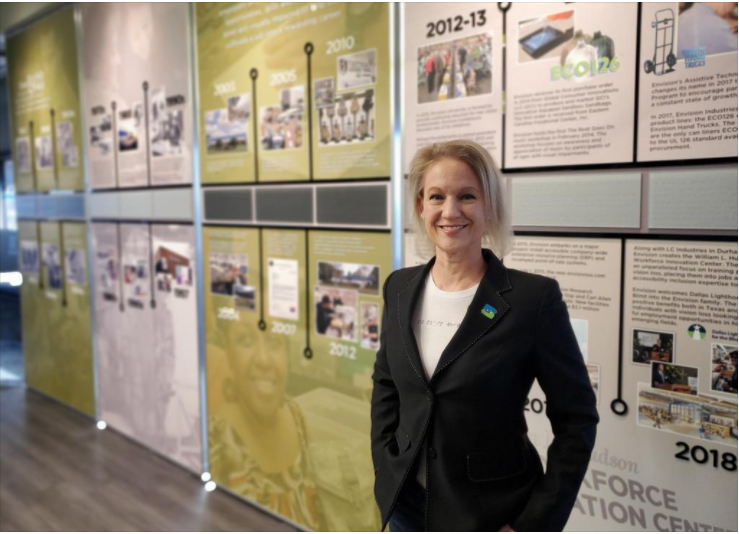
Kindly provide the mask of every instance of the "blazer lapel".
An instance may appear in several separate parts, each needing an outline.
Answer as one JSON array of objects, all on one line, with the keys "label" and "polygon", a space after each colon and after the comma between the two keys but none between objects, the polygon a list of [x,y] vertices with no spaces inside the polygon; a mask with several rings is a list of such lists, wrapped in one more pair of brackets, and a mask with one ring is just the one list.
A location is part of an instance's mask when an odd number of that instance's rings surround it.
[{"label": "blazer lapel", "polygon": [[431,378],[432,382],[445,368],[462,355],[470,348],[484,335],[498,324],[510,307],[500,294],[511,289],[507,270],[502,263],[491,251],[484,249],[483,256],[487,263],[487,268],[474,297],[460,326],[443,352]]},{"label": "blazer lapel", "polygon": [[413,314],[428,274],[435,260],[433,257],[430,262],[412,271],[405,280],[406,285],[398,294],[398,305],[397,316],[404,350],[409,361],[415,372],[428,388],[428,383],[418,348],[412,325]]}]

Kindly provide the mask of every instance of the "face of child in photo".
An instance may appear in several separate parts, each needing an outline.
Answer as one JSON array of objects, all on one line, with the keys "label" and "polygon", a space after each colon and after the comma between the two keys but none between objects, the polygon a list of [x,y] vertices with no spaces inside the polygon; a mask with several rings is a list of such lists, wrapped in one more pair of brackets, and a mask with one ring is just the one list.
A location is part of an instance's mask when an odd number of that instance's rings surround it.
[{"label": "face of child in photo", "polygon": [[284,337],[273,335],[267,332],[261,333],[254,327],[233,325],[230,334],[232,351],[229,356],[230,363],[235,375],[236,392],[241,404],[261,421],[266,423],[272,420],[283,403],[286,392],[288,371],[287,348]]},{"label": "face of child in photo", "polygon": [[417,201],[419,212],[423,218],[426,231],[436,249],[449,253],[459,252],[473,248],[479,250],[482,245],[485,217],[484,197],[480,181],[470,166],[456,159],[446,158],[431,165],[424,176],[423,189]]}]

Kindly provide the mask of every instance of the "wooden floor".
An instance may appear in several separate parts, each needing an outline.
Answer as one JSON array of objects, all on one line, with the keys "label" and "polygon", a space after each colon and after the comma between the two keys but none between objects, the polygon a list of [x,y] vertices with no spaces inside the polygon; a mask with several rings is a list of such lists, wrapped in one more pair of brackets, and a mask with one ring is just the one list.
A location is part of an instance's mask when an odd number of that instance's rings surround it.
[{"label": "wooden floor", "polygon": [[81,531],[141,530],[148,531],[295,531],[291,526],[219,490],[207,493],[198,477],[110,430],[98,431],[92,420],[23,387],[0,387],[0,530]]}]

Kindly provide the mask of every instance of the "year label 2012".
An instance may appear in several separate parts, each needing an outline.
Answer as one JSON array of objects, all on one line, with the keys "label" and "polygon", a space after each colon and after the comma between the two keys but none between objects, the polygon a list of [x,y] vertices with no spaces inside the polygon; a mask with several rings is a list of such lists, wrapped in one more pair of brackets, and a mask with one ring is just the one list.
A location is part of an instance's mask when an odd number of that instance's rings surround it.
[{"label": "year label 2012", "polygon": [[330,355],[333,356],[352,360],[356,360],[356,347],[344,344],[332,342],[330,344]]},{"label": "year label 2012", "polygon": [[486,16],[486,9],[471,12],[468,18],[460,15],[439,20],[434,22],[430,22],[426,24],[427,30],[427,38],[431,38],[449,33],[459,32],[469,27],[473,28],[484,25],[487,21]]}]

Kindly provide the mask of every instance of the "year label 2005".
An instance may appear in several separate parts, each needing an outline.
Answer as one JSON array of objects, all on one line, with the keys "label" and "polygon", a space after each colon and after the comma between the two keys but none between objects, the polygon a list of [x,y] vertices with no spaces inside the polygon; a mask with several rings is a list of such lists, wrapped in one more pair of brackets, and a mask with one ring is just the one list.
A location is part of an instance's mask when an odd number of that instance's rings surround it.
[{"label": "year label 2005", "polygon": [[439,20],[435,22],[430,22],[426,24],[427,30],[427,38],[431,38],[449,33],[459,32],[469,27],[483,26],[487,22],[486,15],[486,9],[470,12],[468,19],[461,15]]}]

